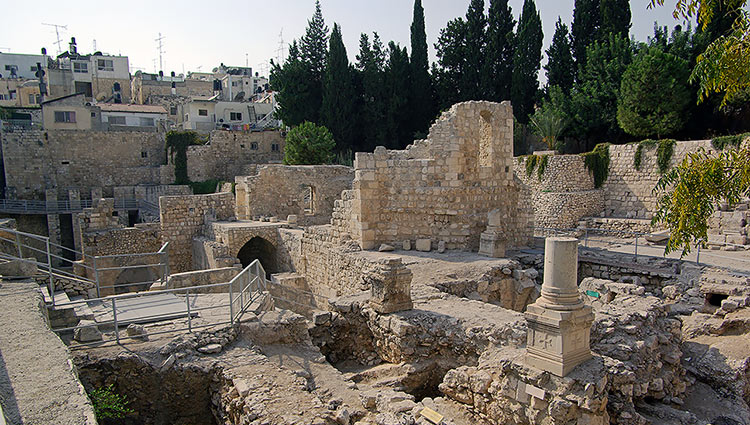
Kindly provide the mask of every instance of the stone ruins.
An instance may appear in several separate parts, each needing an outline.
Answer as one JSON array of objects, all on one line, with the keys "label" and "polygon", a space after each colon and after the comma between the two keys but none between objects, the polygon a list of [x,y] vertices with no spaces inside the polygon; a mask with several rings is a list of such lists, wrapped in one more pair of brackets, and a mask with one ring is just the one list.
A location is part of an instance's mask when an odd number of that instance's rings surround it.
[{"label": "stone ruins", "polygon": [[[164,153],[164,135],[158,132],[107,132],[95,130],[17,130],[0,132],[5,176],[4,216],[0,221],[0,379],[3,415],[11,423],[38,424],[313,424],[317,425],[622,424],[750,424],[750,256],[748,252],[748,201],[719,207],[710,224],[708,247],[684,258],[663,256],[666,234],[650,224],[656,201],[652,190],[661,175],[654,147],[642,148],[635,168],[636,145],[609,146],[609,175],[598,188],[581,155],[536,155],[537,169],[513,155],[513,117],[511,103],[467,102],[454,105],[436,120],[426,137],[403,149],[356,153],[353,165],[281,166],[282,132],[213,131],[207,144],[188,148],[187,168],[190,180],[224,180],[215,194],[195,195],[188,186],[170,185],[175,163]],[[101,391],[123,397],[119,420],[101,418]],[[676,142],[670,167],[696,149],[713,150],[709,141]],[[86,148],[94,144],[105,147],[101,153]]]}]

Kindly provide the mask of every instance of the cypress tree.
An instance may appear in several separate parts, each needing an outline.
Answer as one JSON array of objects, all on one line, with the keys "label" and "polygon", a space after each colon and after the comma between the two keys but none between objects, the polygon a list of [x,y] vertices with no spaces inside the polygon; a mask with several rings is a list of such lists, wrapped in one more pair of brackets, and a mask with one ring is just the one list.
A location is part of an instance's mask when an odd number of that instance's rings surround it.
[{"label": "cypress tree", "polygon": [[599,32],[601,25],[600,0],[575,0],[573,19],[571,27],[573,51],[577,66],[579,69],[585,65],[586,51],[587,47],[595,41],[599,39]]},{"label": "cypress tree", "polygon": [[336,141],[336,151],[341,152],[354,149],[355,137],[354,125],[357,121],[355,104],[357,93],[354,87],[353,74],[343,41],[339,25],[335,23],[330,39],[330,46],[327,56],[327,64],[324,77],[321,113],[322,123],[331,131]]},{"label": "cypress tree", "polygon": [[316,0],[316,9],[314,15],[308,22],[305,35],[301,39],[299,48],[300,52],[300,57],[304,65],[307,69],[309,81],[307,85],[307,91],[306,96],[309,100],[305,105],[305,120],[316,122],[320,122],[320,112],[322,97],[323,74],[325,73],[326,65],[326,58],[328,47],[328,28],[325,24],[322,14],[319,1]]},{"label": "cypress tree", "polygon": [[565,94],[569,93],[573,85],[575,74],[575,66],[572,54],[572,46],[567,25],[562,22],[561,18],[558,18],[552,42],[549,49],[546,51],[548,58],[548,62],[544,67],[547,73],[548,87],[559,86]]},{"label": "cypress tree", "polygon": [[484,66],[484,57],[487,35],[487,19],[484,12],[484,0],[471,0],[466,16],[466,28],[465,57],[466,65],[461,76],[461,96],[463,100],[480,100],[485,98],[481,89],[481,71]]},{"label": "cypress tree", "polygon": [[432,86],[429,72],[428,55],[424,16],[424,11],[421,0],[415,0],[414,4],[413,19],[411,26],[411,56],[410,60],[411,82],[409,101],[414,132],[426,132],[434,115],[433,111]]},{"label": "cypress tree", "polygon": [[628,38],[631,25],[631,12],[629,0],[601,0],[600,6],[601,18],[601,29],[600,33],[601,37],[605,37],[610,33],[614,33],[623,37]]},{"label": "cypress tree", "polygon": [[362,89],[361,104],[361,119],[362,123],[361,142],[357,147],[359,151],[372,152],[376,146],[386,146],[387,132],[385,125],[387,106],[385,80],[385,66],[386,58],[383,46],[377,33],[373,33],[373,40],[371,46],[367,34],[361,34],[360,41],[360,51],[357,57],[357,68],[359,72]]},{"label": "cypress tree", "polygon": [[307,120],[317,119],[320,101],[318,97],[320,90],[317,84],[312,78],[310,70],[301,58],[296,39],[290,46],[288,57],[283,65],[271,62],[270,85],[276,93],[277,109],[275,115],[289,126],[296,126]]},{"label": "cypress tree", "polygon": [[484,66],[482,72],[482,89],[486,99],[496,101],[510,100],[515,38],[513,31],[516,23],[507,0],[490,0],[488,17],[487,46]]},{"label": "cypress tree", "polygon": [[530,114],[532,113],[538,88],[538,72],[540,68],[543,36],[541,19],[533,0],[525,0],[519,22],[516,50],[514,55],[511,97],[515,117],[522,124],[527,124]]},{"label": "cypress tree", "polygon": [[386,72],[386,96],[383,100],[387,102],[387,111],[386,122],[387,138],[386,147],[401,149],[412,142],[409,105],[404,93],[408,93],[410,82],[410,68],[407,48],[402,48],[392,41],[389,44],[389,54]]},{"label": "cypress tree", "polygon": [[438,95],[440,109],[448,107],[461,100],[466,100],[461,90],[460,79],[467,65],[465,50],[467,25],[463,18],[459,17],[448,22],[445,28],[441,29],[439,37],[435,46],[437,53],[439,67],[432,73]]}]

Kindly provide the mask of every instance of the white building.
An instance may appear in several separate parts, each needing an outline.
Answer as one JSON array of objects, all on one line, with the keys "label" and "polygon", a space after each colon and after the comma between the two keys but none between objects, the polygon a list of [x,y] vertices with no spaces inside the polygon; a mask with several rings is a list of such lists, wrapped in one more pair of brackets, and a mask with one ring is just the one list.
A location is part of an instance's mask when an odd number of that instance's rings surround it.
[{"label": "white building", "polygon": [[121,127],[164,128],[167,118],[167,112],[164,107],[156,105],[143,105],[123,104],[101,103],[95,105],[101,109],[101,120],[103,125],[107,125],[111,129],[115,129]]},{"label": "white building", "polygon": [[186,130],[209,131],[216,129],[249,130],[279,125],[275,120],[271,120],[271,115],[275,106],[271,103],[241,102],[219,101],[219,94],[210,98],[195,98],[190,102],[182,106],[183,112],[182,128]]},{"label": "white building", "polygon": [[0,53],[0,78],[9,79],[13,78],[36,79],[37,64],[41,64],[43,69],[47,68],[47,55]]}]

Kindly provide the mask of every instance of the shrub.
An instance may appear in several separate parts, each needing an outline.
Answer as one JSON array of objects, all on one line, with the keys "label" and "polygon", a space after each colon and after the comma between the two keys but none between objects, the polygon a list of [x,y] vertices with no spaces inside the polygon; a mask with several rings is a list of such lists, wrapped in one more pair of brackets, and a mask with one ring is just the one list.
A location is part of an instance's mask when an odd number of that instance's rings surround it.
[{"label": "shrub", "polygon": [[610,143],[601,143],[596,145],[594,149],[590,152],[580,154],[584,159],[584,164],[593,176],[594,180],[594,186],[599,189],[608,177],[610,161],[609,150]]},{"label": "shrub", "polygon": [[133,413],[133,410],[127,407],[129,403],[126,397],[117,393],[114,389],[113,383],[107,386],[93,390],[89,395],[91,400],[95,415],[98,420],[107,419],[119,419]]},{"label": "shrub", "polygon": [[326,127],[317,125],[307,121],[292,129],[287,135],[284,153],[284,163],[288,165],[311,165],[331,163],[334,159],[333,150],[335,146],[335,142],[330,132]]}]

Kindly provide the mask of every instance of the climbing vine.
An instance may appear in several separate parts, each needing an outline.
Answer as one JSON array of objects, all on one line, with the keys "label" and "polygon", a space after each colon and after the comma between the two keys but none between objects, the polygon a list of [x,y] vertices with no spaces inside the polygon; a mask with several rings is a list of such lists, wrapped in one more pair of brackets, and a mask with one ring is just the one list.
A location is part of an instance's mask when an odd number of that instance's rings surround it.
[{"label": "climbing vine", "polygon": [[542,180],[543,176],[548,164],[548,159],[549,155],[542,155],[539,160],[538,163],[537,172],[537,176],[539,180]]},{"label": "climbing vine", "polygon": [[549,155],[542,155],[540,156],[532,154],[533,155],[522,156],[518,158],[519,164],[525,164],[525,169],[527,177],[530,177],[533,173],[536,168],[537,174],[537,178],[541,180],[546,169],[548,164],[548,159]]},{"label": "climbing vine", "polygon": [[187,168],[187,148],[192,145],[197,145],[204,144],[206,140],[202,139],[198,134],[192,131],[171,131],[167,133],[165,141],[165,149],[167,157],[171,159],[175,167],[175,184],[190,184]]},{"label": "climbing vine", "polygon": [[640,171],[642,162],[642,153],[644,148],[651,148],[656,146],[658,142],[652,139],[647,139],[638,143],[634,157],[634,166],[636,170]]},{"label": "climbing vine", "polygon": [[750,137],[750,133],[744,133],[744,134],[725,136],[717,137],[711,140],[711,144],[717,151],[721,151],[728,147],[739,148],[742,142],[745,138]]},{"label": "climbing vine", "polygon": [[536,155],[530,155],[526,157],[525,162],[526,160],[525,165],[526,174],[529,178],[533,173],[534,169],[536,168],[539,157]]},{"label": "climbing vine", "polygon": [[593,176],[594,180],[594,185],[596,188],[600,188],[608,176],[609,172],[610,159],[609,152],[610,143],[601,143],[596,145],[594,149],[590,152],[581,154],[584,160],[584,163],[586,167]]},{"label": "climbing vine", "polygon": [[671,160],[676,142],[674,139],[664,139],[659,141],[659,144],[657,150],[657,163],[661,174],[665,174],[669,169],[670,160]]}]

